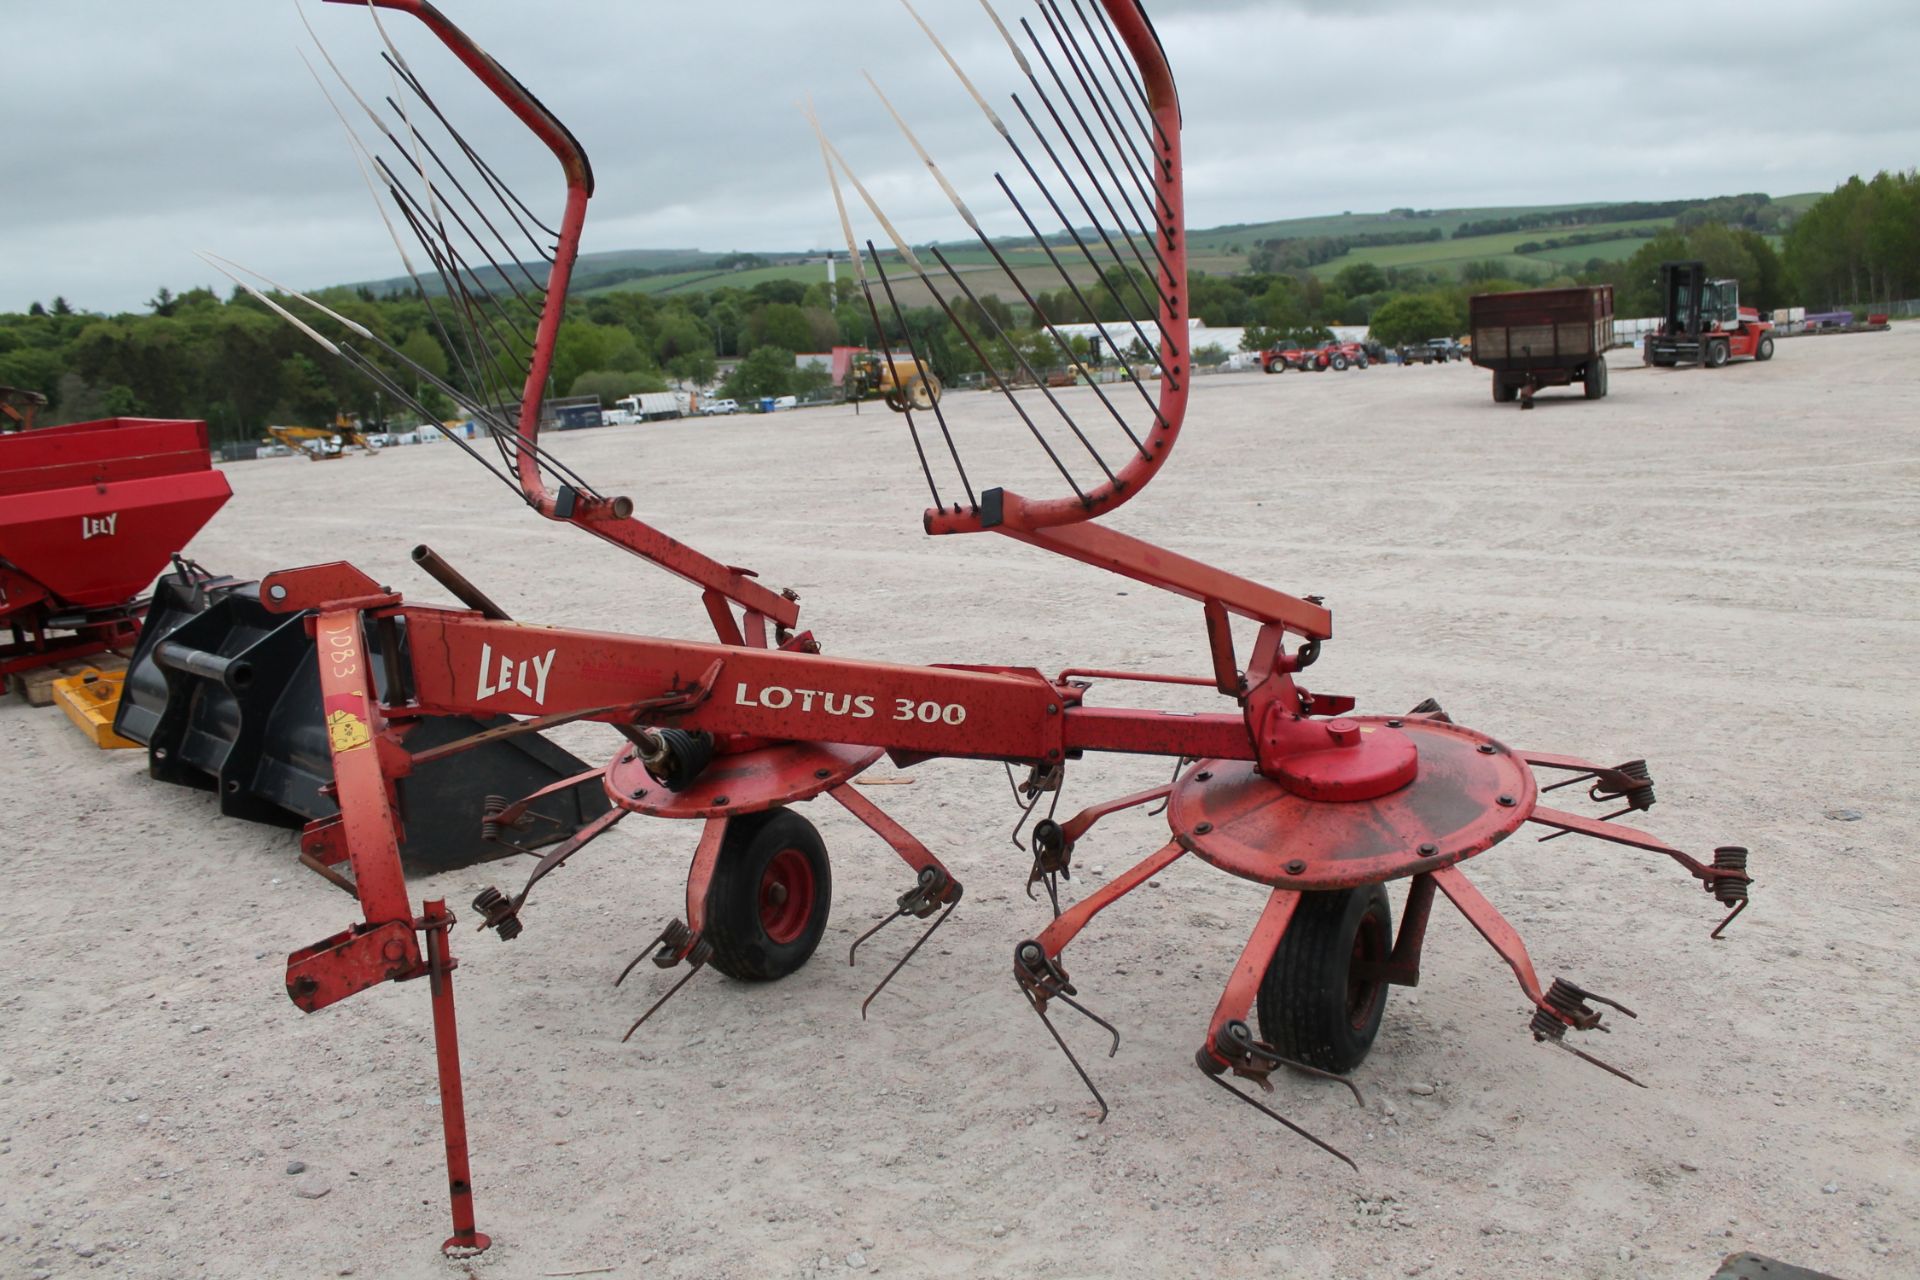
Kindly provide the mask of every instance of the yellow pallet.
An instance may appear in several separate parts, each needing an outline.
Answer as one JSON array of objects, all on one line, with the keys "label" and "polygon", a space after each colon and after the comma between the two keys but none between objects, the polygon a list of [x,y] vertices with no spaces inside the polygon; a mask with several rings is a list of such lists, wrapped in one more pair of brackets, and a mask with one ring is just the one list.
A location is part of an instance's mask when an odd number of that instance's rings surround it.
[{"label": "yellow pallet", "polygon": [[125,676],[125,670],[103,672],[92,667],[78,674],[53,681],[54,700],[75,724],[101,749],[139,748],[140,744],[116,733],[113,726]]}]

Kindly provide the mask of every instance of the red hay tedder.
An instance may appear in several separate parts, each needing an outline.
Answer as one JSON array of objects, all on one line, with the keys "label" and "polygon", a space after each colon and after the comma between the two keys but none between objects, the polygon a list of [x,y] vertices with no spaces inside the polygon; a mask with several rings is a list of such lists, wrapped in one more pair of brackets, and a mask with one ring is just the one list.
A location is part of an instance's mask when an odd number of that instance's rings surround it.
[{"label": "red hay tedder", "polygon": [[[995,534],[1192,600],[1199,675],[888,663],[825,655],[800,625],[799,599],[670,538],[553,457],[539,439],[539,408],[593,181],[584,151],[558,119],[426,0],[374,0],[418,19],[553,152],[567,187],[557,226],[542,221],[446,123],[383,28],[388,63],[413,97],[364,112],[398,157],[379,167],[398,240],[410,230],[438,276],[426,295],[458,368],[447,380],[413,369],[489,428],[491,440],[467,449],[540,514],[621,546],[699,590],[716,635],[705,641],[522,626],[441,560],[416,555],[461,607],[419,605],[344,562],[283,571],[263,580],[262,601],[280,613],[312,609],[340,815],[308,825],[302,848],[357,893],[364,918],[289,957],[286,989],[300,1009],[316,1011],[383,982],[430,979],[457,1254],[487,1247],[473,1213],[452,994],[451,913],[440,900],[413,905],[402,875],[395,785],[420,763],[398,730],[425,717],[510,715],[524,719],[432,750],[435,759],[510,733],[590,719],[622,736],[597,776],[614,807],[542,856],[517,894],[488,889],[474,906],[503,941],[521,933],[529,893],[539,880],[629,813],[699,824],[683,910],[639,957],[683,974],[634,1027],[706,965],[741,980],[777,980],[808,961],[831,906],[827,851],[794,804],[827,795],[893,847],[912,875],[893,915],[932,921],[881,988],[959,904],[961,883],[924,845],[848,784],[884,754],[899,768],[944,756],[1024,767],[1023,822],[1051,795],[1019,874],[1047,890],[1054,916],[1011,949],[1012,977],[1105,1111],[1105,1103],[1048,1014],[1062,1005],[1119,1034],[1089,1010],[1062,954],[1103,909],[1188,855],[1260,887],[1267,904],[1195,1046],[1204,1077],[1292,1128],[1232,1079],[1266,1088],[1280,1066],[1340,1076],[1369,1052],[1392,984],[1413,984],[1435,895],[1451,901],[1507,962],[1531,1006],[1532,1037],[1573,1051],[1565,1033],[1599,1028],[1602,1006],[1629,1011],[1562,978],[1542,984],[1518,935],[1466,878],[1462,865],[1530,824],[1670,857],[1735,915],[1747,902],[1746,850],[1727,846],[1704,861],[1612,820],[1654,803],[1645,762],[1610,765],[1514,747],[1453,721],[1431,700],[1404,714],[1357,714],[1353,697],[1308,688],[1303,678],[1334,634],[1328,609],[1104,527],[1098,519],[1143,492],[1175,451],[1190,393],[1180,102],[1158,37],[1138,0],[1043,0],[1015,32],[988,8],[1021,79],[1011,126],[926,29],[1021,167],[998,186],[1078,296],[1088,262],[1157,362],[1094,373],[1040,320],[1084,385],[1056,390],[1032,371],[939,248],[910,248],[823,131],[818,138],[879,349],[906,332],[897,303],[896,276],[930,294],[988,366],[989,388],[1042,450],[1062,492],[1043,496],[978,485],[940,401],[902,414],[934,499],[923,520],[930,535]],[[1163,801],[1170,831],[1163,847],[1063,910],[1058,891],[1079,842],[1108,814]],[[1173,781],[1054,819],[1065,770],[1113,751],[1167,759]],[[409,396],[367,353],[380,339],[305,297],[282,289],[268,304],[394,395]],[[1218,710],[1186,714],[1089,703],[1090,685],[1151,681],[1213,692]],[[532,798],[497,798],[471,817],[492,839],[512,844]],[[508,359],[526,370],[513,421],[494,411],[488,385]],[[971,230],[974,214],[896,113],[901,132]],[[1543,803],[1545,793],[1574,786],[1613,811],[1595,818]],[[845,186],[885,232],[889,252],[855,239]],[[1383,885],[1410,881],[1397,934]],[[983,234],[979,238],[1026,301],[1026,287]],[[415,131],[433,125],[454,144],[422,147]],[[1023,366],[1003,372],[984,356],[990,343]],[[930,354],[904,335],[905,354],[923,374]],[[519,265],[531,243],[538,277]],[[383,671],[377,694],[369,635]]]},{"label": "red hay tedder", "polygon": [[145,607],[139,595],[231,496],[226,476],[212,467],[204,422],[116,418],[0,434],[0,627],[11,628],[11,640],[0,644],[0,688],[8,677],[34,668],[132,646]]}]

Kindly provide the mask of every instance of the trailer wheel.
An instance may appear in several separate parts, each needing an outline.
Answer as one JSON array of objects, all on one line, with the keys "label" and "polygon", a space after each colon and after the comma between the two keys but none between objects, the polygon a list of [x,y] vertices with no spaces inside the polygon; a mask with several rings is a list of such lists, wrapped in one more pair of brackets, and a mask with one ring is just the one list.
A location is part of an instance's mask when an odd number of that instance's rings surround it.
[{"label": "trailer wheel", "polygon": [[1345,371],[1348,366],[1348,360],[1344,355],[1336,354],[1330,359],[1330,365],[1333,371]]},{"label": "trailer wheel", "polygon": [[1774,339],[1770,336],[1762,336],[1756,348],[1754,357],[1756,361],[1763,361],[1770,360],[1774,353]]},{"label": "trailer wheel", "polygon": [[705,938],[713,947],[712,967],[741,981],[773,981],[795,972],[809,960],[823,935],[831,904],[831,874],[827,851],[817,831],[807,819],[785,807],[729,819],[708,893]]},{"label": "trailer wheel", "polygon": [[1393,950],[1391,907],[1384,886],[1376,884],[1345,890],[1304,892],[1273,961],[1262,980],[1256,1003],[1262,1036],[1280,1055],[1329,1071],[1348,1073],[1364,1060],[1378,1032],[1384,1012],[1388,984],[1380,978],[1355,974],[1356,964],[1384,965]]},{"label": "trailer wheel", "polygon": [[1357,356],[1354,362],[1355,368],[1359,370],[1366,370],[1370,363],[1369,358],[1364,354]]},{"label": "trailer wheel", "polygon": [[1269,375],[1282,373],[1289,367],[1284,359],[1275,359],[1264,365],[1264,372]]},{"label": "trailer wheel", "polygon": [[1591,401],[1606,397],[1608,389],[1608,371],[1604,357],[1597,357],[1587,366],[1584,382],[1585,397]]},{"label": "trailer wheel", "polygon": [[1495,403],[1510,403],[1517,398],[1518,389],[1504,382],[1500,373],[1496,371],[1492,375],[1492,396]]},{"label": "trailer wheel", "polygon": [[1729,346],[1725,340],[1715,340],[1709,342],[1706,347],[1704,358],[1705,365],[1710,368],[1717,368],[1722,367],[1729,361]]}]

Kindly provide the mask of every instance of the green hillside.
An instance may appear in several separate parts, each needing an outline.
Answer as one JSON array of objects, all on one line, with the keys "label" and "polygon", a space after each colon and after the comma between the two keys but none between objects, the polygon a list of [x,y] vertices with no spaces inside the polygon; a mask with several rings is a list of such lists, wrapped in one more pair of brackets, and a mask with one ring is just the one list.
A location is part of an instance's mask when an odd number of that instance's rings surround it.
[{"label": "green hillside", "polygon": [[[1632,256],[1650,232],[1672,225],[1672,216],[1542,227],[1457,238],[1452,235],[1462,224],[1604,209],[1605,203],[1345,213],[1192,230],[1188,236],[1189,269],[1201,274],[1232,275],[1246,272],[1263,244],[1324,238],[1334,240],[1439,232],[1440,239],[1354,247],[1309,269],[1324,279],[1355,263],[1457,275],[1469,263],[1498,262],[1505,273],[1519,277],[1555,275],[1578,269],[1593,260],[1620,261]],[[660,297],[783,280],[809,284],[825,280],[826,268],[814,252],[765,252],[749,255],[765,264],[733,265],[740,254],[679,249],[615,251],[582,255],[575,269],[574,294],[584,297],[635,290]],[[1017,293],[977,241],[941,244],[941,253],[982,293],[1015,300]],[[1028,238],[999,241],[1001,252],[1031,290],[1060,288],[1059,274],[1043,248]],[[890,252],[886,260],[906,303],[923,305],[925,292]],[[1060,236],[1054,248],[1077,282],[1085,284],[1092,274],[1068,238]],[[1819,192],[1774,197],[1771,204],[1797,215],[1821,197]],[[1576,236],[1604,238],[1592,242],[1548,247],[1544,242]],[[377,294],[405,288],[404,279],[370,283]],[[1103,251],[1095,234],[1083,228],[1082,236],[1097,253]]]}]

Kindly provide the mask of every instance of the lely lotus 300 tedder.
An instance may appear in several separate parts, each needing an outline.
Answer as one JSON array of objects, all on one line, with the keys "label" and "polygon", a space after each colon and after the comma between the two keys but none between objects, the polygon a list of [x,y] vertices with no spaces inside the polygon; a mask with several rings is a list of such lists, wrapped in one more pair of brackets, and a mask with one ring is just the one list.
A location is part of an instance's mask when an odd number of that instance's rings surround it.
[{"label": "lely lotus 300 tedder", "polygon": [[[1531,1036],[1562,1048],[1619,1005],[1560,977],[1542,984],[1518,935],[1467,879],[1462,865],[1531,824],[1670,857],[1734,915],[1747,901],[1746,850],[1724,847],[1703,860],[1612,820],[1654,803],[1648,768],[1524,750],[1454,722],[1432,701],[1401,714],[1356,714],[1355,700],[1304,683],[1334,634],[1328,609],[1104,527],[1100,518],[1141,494],[1174,454],[1191,392],[1180,101],[1158,37],[1139,0],[1044,0],[1011,27],[987,5],[1018,84],[1007,116],[920,23],[1019,166],[997,185],[1070,290],[1111,293],[1155,362],[1059,389],[1027,367],[998,369],[988,351],[1017,351],[940,248],[914,251],[813,120],[870,322],[923,375],[932,356],[902,324],[901,288],[932,298],[988,368],[989,392],[1040,450],[1059,491],[1041,496],[983,483],[999,460],[970,458],[940,399],[905,406],[903,427],[933,495],[923,523],[929,535],[994,534],[1192,600],[1197,673],[892,664],[824,654],[800,622],[798,598],[671,539],[552,455],[539,438],[539,407],[594,178],[576,138],[526,89],[425,0],[372,0],[418,19],[553,153],[566,186],[558,218],[545,222],[450,125],[373,11],[397,91],[380,107],[332,93],[355,141],[369,127],[390,155],[359,154],[410,272],[422,275],[455,376],[412,370],[490,430],[485,447],[464,446],[540,515],[613,542],[700,590],[715,639],[673,639],[521,625],[437,557],[420,557],[460,607],[418,605],[344,562],[287,570],[264,579],[261,599],[279,612],[312,609],[340,815],[309,826],[303,848],[356,891],[364,918],[289,957],[286,988],[302,1010],[317,1010],[384,982],[427,977],[432,993],[455,1230],[448,1251],[486,1248],[473,1214],[452,1000],[451,913],[443,902],[411,903],[398,856],[395,785],[417,765],[400,729],[425,717],[510,715],[519,722],[432,749],[435,759],[505,734],[583,720],[607,723],[620,739],[597,775],[613,807],[544,855],[516,893],[488,889],[474,907],[502,940],[520,934],[538,881],[629,813],[697,824],[684,907],[641,955],[679,974],[653,1008],[705,966],[746,981],[780,979],[808,961],[831,906],[827,850],[794,805],[826,795],[896,850],[911,874],[894,915],[931,921],[902,964],[961,901],[959,878],[849,783],[884,754],[899,768],[941,756],[997,761],[1025,771],[1020,803],[1034,821],[1020,875],[1045,890],[1054,915],[1011,948],[1011,975],[1061,1049],[1057,1005],[1096,1021],[1084,973],[1070,979],[1064,951],[1104,908],[1189,855],[1259,887],[1267,903],[1203,1029],[1194,1056],[1203,1077],[1275,1118],[1236,1078],[1264,1088],[1280,1066],[1344,1076],[1368,1054],[1392,984],[1413,984],[1435,895],[1449,899],[1507,962],[1531,1004]],[[1079,844],[1105,815],[1163,802],[1170,830],[1164,846],[1063,909],[1059,894]],[[353,322],[259,276],[268,305],[403,401],[411,394],[382,371],[407,358]],[[1112,751],[1166,758],[1172,781],[1054,818],[1064,772]],[[1134,680],[1217,695],[1217,710],[1181,714],[1095,703],[1092,693]],[[1037,318],[1032,298],[969,207],[883,96],[907,144]],[[500,797],[464,819],[514,843],[533,797]],[[1613,812],[1593,818],[1545,803],[1549,791],[1574,787]],[[882,230],[884,248],[855,236],[849,202]],[[1397,933],[1383,885],[1410,881]],[[1078,365],[1066,337],[1036,319],[1068,365]],[[499,370],[525,372],[503,396]]]}]

